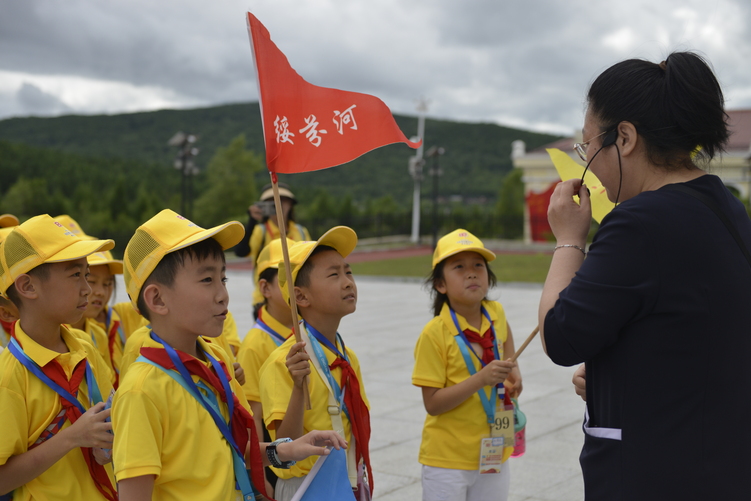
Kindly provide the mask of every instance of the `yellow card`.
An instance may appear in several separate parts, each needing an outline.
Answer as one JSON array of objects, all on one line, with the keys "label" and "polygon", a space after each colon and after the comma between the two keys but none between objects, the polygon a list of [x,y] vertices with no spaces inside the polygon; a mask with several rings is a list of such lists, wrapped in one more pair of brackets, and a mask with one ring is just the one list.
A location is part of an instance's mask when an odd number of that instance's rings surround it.
[{"label": "yellow card", "polygon": [[[584,177],[584,181],[590,191],[592,213],[592,217],[599,223],[614,208],[614,204],[608,199],[606,191],[602,184],[592,171],[588,170]],[[574,178],[580,179],[584,171],[584,167],[578,163],[567,154],[559,149],[555,148],[546,149],[562,181],[566,181]],[[578,196],[574,197],[578,204]]]},{"label": "yellow card", "polygon": [[481,442],[481,449],[479,466],[480,466],[479,474],[492,474],[501,472],[504,446],[504,440],[501,436],[496,438],[483,438]]}]

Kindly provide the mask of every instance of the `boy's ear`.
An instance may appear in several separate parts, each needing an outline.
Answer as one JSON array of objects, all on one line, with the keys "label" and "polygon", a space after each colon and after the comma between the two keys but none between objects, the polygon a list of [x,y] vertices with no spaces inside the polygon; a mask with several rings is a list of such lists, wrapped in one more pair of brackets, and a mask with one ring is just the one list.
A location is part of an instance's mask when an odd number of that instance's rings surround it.
[{"label": "boy's ear", "polygon": [[14,312],[9,307],[4,305],[0,305],[0,320],[7,323],[11,323],[19,319],[18,315]]},{"label": "boy's ear", "polygon": [[447,290],[444,279],[436,279],[434,283],[434,287],[438,292],[442,294],[446,294]]},{"label": "boy's ear", "polygon": [[26,299],[36,299],[39,295],[31,276],[27,274],[21,274],[14,282],[18,295]]},{"label": "boy's ear", "polygon": [[301,307],[310,307],[310,298],[308,293],[307,288],[303,288],[295,286],[294,288],[295,298],[297,305]]},{"label": "boy's ear", "polygon": [[258,283],[259,290],[261,293],[263,297],[267,299],[271,297],[271,284],[265,279],[260,279]]},{"label": "boy's ear", "polygon": [[143,288],[143,299],[146,306],[151,312],[160,315],[165,315],[170,311],[165,302],[160,284],[152,283]]}]

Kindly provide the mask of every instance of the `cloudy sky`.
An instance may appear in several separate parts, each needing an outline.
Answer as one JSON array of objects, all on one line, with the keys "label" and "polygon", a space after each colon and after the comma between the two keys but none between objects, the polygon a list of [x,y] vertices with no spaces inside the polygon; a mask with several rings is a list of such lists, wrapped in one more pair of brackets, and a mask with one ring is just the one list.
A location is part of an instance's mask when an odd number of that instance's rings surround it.
[{"label": "cloudy sky", "polygon": [[659,62],[672,50],[696,50],[710,59],[725,90],[728,108],[751,108],[751,3],[746,0],[633,0],[626,2],[595,0],[249,0],[120,0],[116,2],[87,0],[4,0],[0,6],[0,119],[12,116],[115,113],[166,108],[183,108],[258,100],[244,14],[249,9],[259,18],[298,73],[311,83],[377,95],[396,113],[414,114],[418,97],[429,99],[429,117],[488,122],[558,133],[570,133],[582,125],[584,94],[589,83],[604,69],[623,58],[640,57]]}]

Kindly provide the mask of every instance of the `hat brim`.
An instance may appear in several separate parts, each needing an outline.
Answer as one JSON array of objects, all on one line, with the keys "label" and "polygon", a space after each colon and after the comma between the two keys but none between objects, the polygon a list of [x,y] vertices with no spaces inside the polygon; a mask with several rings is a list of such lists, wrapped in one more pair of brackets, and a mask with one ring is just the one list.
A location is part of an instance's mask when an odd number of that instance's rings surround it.
[{"label": "hat brim", "polygon": [[114,240],[81,240],[77,241],[53,255],[44,260],[44,263],[50,263],[70,261],[86,257],[95,252],[111,250],[115,245]]},{"label": "hat brim", "polygon": [[233,247],[242,240],[245,233],[245,229],[243,225],[235,220],[227,223],[195,233],[176,246],[170,249],[168,253],[182,249],[201,241],[212,238],[218,242],[224,251]]},{"label": "hat brim", "polygon": [[[280,198],[283,197],[287,198],[291,200],[295,203],[297,202],[295,195],[288,189],[286,188],[279,187],[279,192]],[[262,201],[273,200],[273,187],[264,191],[258,199]]]},{"label": "hat brim", "polygon": [[123,274],[124,266],[122,261],[118,260],[105,260],[103,261],[97,261],[93,262],[89,261],[89,267],[100,266],[107,266],[111,275],[119,275]]},{"label": "hat brim", "polygon": [[439,263],[452,256],[458,254],[462,252],[474,252],[478,253],[484,257],[487,262],[493,262],[496,258],[496,254],[489,250],[483,247],[464,247],[459,249],[456,249],[444,255],[439,259],[433,262],[433,269]]}]

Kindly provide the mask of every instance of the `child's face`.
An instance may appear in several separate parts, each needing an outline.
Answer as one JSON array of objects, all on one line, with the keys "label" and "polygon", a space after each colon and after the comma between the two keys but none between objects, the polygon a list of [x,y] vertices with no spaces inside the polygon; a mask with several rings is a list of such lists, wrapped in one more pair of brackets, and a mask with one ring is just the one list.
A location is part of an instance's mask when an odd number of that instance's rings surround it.
[{"label": "child's face", "polygon": [[486,262],[480,254],[472,251],[465,251],[446,258],[443,269],[443,279],[434,285],[437,291],[447,295],[451,304],[473,307],[480,304],[485,297],[489,287],[489,280]]},{"label": "child's face", "polygon": [[109,302],[113,290],[114,280],[114,275],[111,274],[107,265],[98,265],[90,267],[90,271],[87,280],[92,292],[89,297],[89,305],[84,316],[91,318],[97,318]]},{"label": "child's face", "polygon": [[305,296],[309,302],[307,307],[319,313],[341,317],[354,312],[356,308],[357,296],[357,288],[350,267],[339,253],[332,250],[317,253],[312,258],[309,286],[298,288]]},{"label": "child's face", "polygon": [[228,312],[228,305],[229,297],[226,287],[225,264],[222,259],[210,256],[203,260],[199,261],[190,256],[186,256],[184,263],[177,271],[173,285],[169,287],[161,287],[163,299],[168,310],[170,327],[192,337],[202,336],[217,337],[222,333],[224,321]]},{"label": "child's face", "polygon": [[277,273],[270,282],[263,279],[259,281],[259,287],[267,302],[268,306],[276,311],[284,310],[288,310],[289,308],[283,297],[278,281],[278,275]]},{"label": "child's face", "polygon": [[42,312],[57,323],[64,324],[70,324],[78,322],[82,317],[88,306],[88,298],[92,290],[87,281],[89,267],[86,257],[77,260],[53,263],[49,267],[49,277],[45,279],[31,275],[31,284],[34,288],[37,300],[35,304],[35,311]]}]

